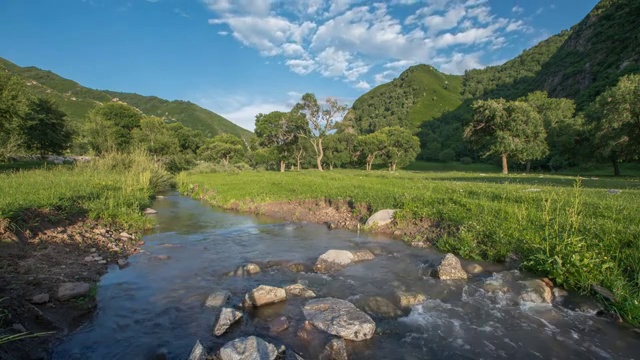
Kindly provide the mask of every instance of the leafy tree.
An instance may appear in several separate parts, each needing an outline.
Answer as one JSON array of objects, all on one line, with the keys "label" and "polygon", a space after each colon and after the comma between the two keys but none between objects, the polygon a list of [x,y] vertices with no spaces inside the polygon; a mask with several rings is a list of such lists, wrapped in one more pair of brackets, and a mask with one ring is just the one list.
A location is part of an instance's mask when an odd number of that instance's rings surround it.
[{"label": "leafy tree", "polygon": [[206,138],[204,134],[201,131],[195,130],[185,126],[181,123],[177,122],[177,123],[168,124],[167,127],[171,133],[171,134],[178,142],[181,151],[196,154],[199,148],[205,144]]},{"label": "leafy tree", "polygon": [[473,122],[465,129],[465,137],[477,145],[485,147],[484,155],[499,155],[502,159],[502,171],[504,175],[508,173],[507,157],[512,157],[521,162],[541,158],[547,155],[548,147],[545,141],[546,134],[542,118],[530,105],[520,101],[507,101],[503,99],[496,100],[476,101],[473,105],[474,113]]},{"label": "leafy tree", "polygon": [[308,128],[305,118],[298,113],[292,112],[287,113],[278,111],[275,111],[268,114],[261,113],[256,116],[255,127],[255,133],[259,140],[260,145],[266,147],[274,148],[278,154],[281,172],[285,172],[285,162],[292,157],[295,152],[295,146],[301,141],[301,134],[304,134]]},{"label": "leafy tree", "polygon": [[616,86],[608,89],[598,97],[588,113],[589,119],[594,130],[596,146],[600,154],[610,159],[614,168],[614,175],[619,177],[620,173],[618,162],[626,160],[636,160],[640,155],[640,75],[630,75],[621,78]]},{"label": "leafy tree", "polygon": [[386,147],[387,139],[385,135],[380,132],[377,132],[366,135],[359,136],[356,140],[356,148],[365,161],[366,165],[366,170],[370,171],[372,167],[372,164],[376,161],[376,157],[384,152]]},{"label": "leafy tree", "polygon": [[348,132],[339,132],[326,136],[324,143],[324,148],[325,160],[331,171],[334,167],[341,167],[348,164],[353,161],[355,152],[355,142],[357,137],[355,134]]},{"label": "leafy tree", "polygon": [[101,153],[113,151],[124,151],[128,149],[132,139],[131,131],[135,128],[139,128],[143,114],[136,109],[125,104],[117,102],[110,102],[100,105],[89,112],[84,133],[90,148],[97,153]]},{"label": "leafy tree", "polygon": [[381,134],[386,137],[386,142],[384,152],[389,164],[389,168],[391,171],[395,171],[398,164],[402,167],[408,165],[411,161],[415,160],[416,156],[420,150],[420,144],[419,139],[408,130],[397,126],[395,127],[390,127],[380,130]]},{"label": "leafy tree", "polygon": [[52,100],[44,98],[38,98],[30,103],[23,130],[26,148],[38,154],[43,158],[49,154],[60,154],[69,147],[72,140],[72,133],[67,125],[66,113]]},{"label": "leafy tree", "polygon": [[17,77],[11,76],[0,70],[0,159],[3,159],[18,151],[23,141],[21,127],[28,109],[29,97],[23,81]]},{"label": "leafy tree", "polygon": [[214,162],[215,161],[221,160],[226,167],[233,158],[242,156],[244,154],[245,150],[243,146],[242,140],[235,136],[230,134],[222,134],[216,136],[208,141],[204,146],[199,149],[199,155],[202,160]]},{"label": "leafy tree", "polygon": [[145,148],[150,154],[158,156],[166,156],[180,152],[180,145],[178,140],[164,121],[156,116],[145,116],[140,121],[140,128],[134,128],[132,132],[132,137],[134,143]]},{"label": "leafy tree", "polygon": [[310,128],[300,135],[307,137],[313,146],[316,156],[316,161],[318,170],[323,171],[322,164],[322,159],[324,155],[322,140],[333,130],[335,130],[336,122],[339,118],[343,117],[347,110],[347,106],[339,104],[337,99],[333,98],[327,98],[324,107],[319,104],[314,94],[307,93],[302,96],[301,102],[294,107],[293,112],[304,114]]},{"label": "leafy tree", "polygon": [[455,160],[455,151],[451,149],[446,149],[439,153],[439,160],[446,163],[446,162],[450,162],[454,160]]}]

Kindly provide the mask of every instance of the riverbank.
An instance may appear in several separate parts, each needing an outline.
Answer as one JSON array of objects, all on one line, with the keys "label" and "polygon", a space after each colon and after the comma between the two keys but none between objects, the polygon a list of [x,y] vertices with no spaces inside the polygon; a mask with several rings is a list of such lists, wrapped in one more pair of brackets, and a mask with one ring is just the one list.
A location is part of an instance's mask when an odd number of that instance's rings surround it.
[{"label": "riverbank", "polygon": [[[640,184],[636,179],[590,178],[481,174],[446,172],[422,173],[400,172],[395,173],[344,170],[321,173],[310,171],[284,173],[254,172],[203,174],[181,174],[177,179],[182,192],[224,208],[265,214],[295,221],[332,222],[339,226],[352,229],[374,212],[386,208],[398,209],[395,225],[387,231],[395,232],[409,243],[431,244],[443,251],[456,253],[465,258],[492,261],[518,261],[522,268],[551,278],[556,284],[596,296],[633,325],[640,324],[640,295],[638,282],[640,249],[636,235],[640,230]],[[613,297],[596,293],[593,284],[611,290]],[[416,224],[422,224],[418,231],[402,233]]]},{"label": "riverbank", "polygon": [[[37,170],[16,171],[0,174],[0,300],[0,357],[15,358],[46,358],[51,344],[89,319],[95,308],[96,283],[111,265],[126,266],[128,257],[138,251],[140,233],[154,222],[141,211],[148,205],[156,190],[163,190],[164,172],[142,153],[124,155],[111,155],[88,163]],[[41,335],[8,342],[10,336],[30,336],[35,334]]]}]

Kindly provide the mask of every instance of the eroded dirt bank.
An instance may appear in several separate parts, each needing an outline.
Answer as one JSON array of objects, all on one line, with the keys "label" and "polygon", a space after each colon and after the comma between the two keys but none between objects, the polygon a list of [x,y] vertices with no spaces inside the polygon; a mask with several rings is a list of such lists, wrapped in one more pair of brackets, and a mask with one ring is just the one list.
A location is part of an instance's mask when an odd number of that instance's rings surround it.
[{"label": "eroded dirt bank", "polygon": [[[48,358],[51,345],[58,339],[76,328],[89,318],[96,307],[95,284],[107,270],[109,265],[127,266],[126,260],[129,255],[136,253],[141,242],[136,234],[79,216],[69,216],[52,211],[35,210],[24,214],[18,223],[0,219],[0,300],[0,337],[25,333],[33,334],[46,332],[50,334],[10,342],[0,346],[0,359],[35,359]],[[65,283],[74,283],[65,290],[61,290]]]}]

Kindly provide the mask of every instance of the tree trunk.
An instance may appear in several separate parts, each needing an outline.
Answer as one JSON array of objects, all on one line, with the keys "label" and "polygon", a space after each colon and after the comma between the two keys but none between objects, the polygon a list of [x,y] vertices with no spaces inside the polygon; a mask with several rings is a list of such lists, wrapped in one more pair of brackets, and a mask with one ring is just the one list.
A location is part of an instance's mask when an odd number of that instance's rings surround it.
[{"label": "tree trunk", "polygon": [[502,174],[508,174],[508,169],[507,156],[508,155],[504,154],[502,156]]},{"label": "tree trunk", "polygon": [[301,161],[299,156],[297,159],[297,169],[298,171],[301,170],[301,164],[300,166]]},{"label": "tree trunk", "polygon": [[225,158],[223,158],[223,162],[225,167],[227,167],[229,162],[229,158],[227,157]]},{"label": "tree trunk", "polygon": [[331,163],[329,163],[329,170],[333,170],[333,164]]},{"label": "tree trunk", "polygon": [[529,173],[530,171],[530,169],[531,163],[529,162],[526,163],[526,168],[525,173]]},{"label": "tree trunk", "polygon": [[280,163],[280,172],[285,172],[285,165],[286,167],[284,160],[281,160]]},{"label": "tree trunk", "polygon": [[614,169],[614,176],[620,176],[621,174],[617,157],[615,154],[612,154],[611,157],[612,164]]},{"label": "tree trunk", "polygon": [[318,139],[317,154],[317,166],[319,171],[323,171],[322,164],[323,153],[322,142],[322,138],[319,137]]},{"label": "tree trunk", "polygon": [[393,162],[392,165],[392,171],[396,172],[394,171],[396,171],[396,166],[397,162]]}]

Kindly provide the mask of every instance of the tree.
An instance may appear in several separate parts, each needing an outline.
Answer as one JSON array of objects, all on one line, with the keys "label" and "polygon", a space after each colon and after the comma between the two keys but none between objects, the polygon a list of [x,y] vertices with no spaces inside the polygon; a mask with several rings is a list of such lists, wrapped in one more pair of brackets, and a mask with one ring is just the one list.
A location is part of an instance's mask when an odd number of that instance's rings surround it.
[{"label": "tree", "polygon": [[356,148],[364,159],[366,164],[366,170],[370,171],[375,160],[378,155],[384,152],[386,146],[387,140],[386,136],[380,132],[377,132],[366,135],[362,135],[357,137],[356,144]]},{"label": "tree", "polygon": [[485,147],[484,156],[497,155],[502,158],[502,173],[507,175],[508,169],[507,157],[513,157],[520,162],[542,158],[548,153],[548,147],[545,140],[546,134],[542,119],[530,105],[520,101],[507,101],[503,99],[495,100],[477,100],[472,106],[474,111],[473,120],[464,131],[464,136],[478,146]]},{"label": "tree", "polygon": [[418,137],[414,136],[409,130],[396,126],[394,127],[389,127],[379,130],[381,134],[386,137],[386,143],[384,151],[389,164],[390,171],[395,171],[398,164],[402,167],[409,164],[411,161],[415,160],[416,156],[420,150],[420,143]]},{"label": "tree", "polygon": [[124,151],[128,149],[132,139],[131,131],[135,128],[139,128],[143,114],[138,110],[123,103],[115,102],[110,102],[98,106],[88,113],[84,132],[89,146],[92,150],[98,154],[112,151]]},{"label": "tree", "polygon": [[620,176],[619,161],[639,159],[640,153],[640,75],[629,75],[621,78],[616,86],[608,89],[599,96],[591,107],[587,114],[594,133],[596,146],[600,154],[609,158],[613,165],[615,176]]},{"label": "tree", "polygon": [[154,116],[144,116],[140,122],[140,128],[134,128],[132,131],[132,138],[134,143],[145,148],[150,154],[158,156],[168,156],[180,152],[180,146],[178,139],[164,122],[162,119]]},{"label": "tree", "polygon": [[235,136],[230,134],[222,134],[216,136],[208,141],[204,146],[199,149],[199,154],[200,158],[206,161],[214,161],[221,160],[226,167],[234,157],[238,157],[244,155],[244,149],[242,140]]},{"label": "tree", "polygon": [[316,161],[318,170],[323,171],[322,164],[322,159],[324,155],[322,141],[333,129],[335,131],[336,121],[344,116],[348,109],[347,106],[339,104],[337,99],[331,97],[327,98],[324,107],[319,104],[314,94],[307,93],[302,96],[302,101],[295,106],[293,112],[304,114],[308,123],[309,129],[300,135],[308,138],[313,146],[316,156]]},{"label": "tree", "polygon": [[280,163],[280,171],[285,172],[285,162],[292,157],[295,152],[295,148],[301,139],[301,135],[305,133],[308,127],[304,117],[300,113],[291,112],[287,113],[278,111],[275,111],[268,114],[261,113],[256,116],[255,127],[255,133],[259,140],[261,146],[273,148],[277,151]]},{"label": "tree", "polygon": [[0,159],[4,159],[18,151],[23,141],[21,127],[28,110],[29,98],[26,88],[23,81],[17,77],[11,76],[0,70]]},{"label": "tree", "polygon": [[181,150],[181,151],[196,154],[199,148],[205,144],[206,138],[204,134],[200,131],[189,128],[183,125],[182,123],[176,122],[177,123],[168,124],[167,127],[171,133],[171,136],[175,137]]},{"label": "tree", "polygon": [[38,154],[43,158],[49,154],[60,154],[69,147],[72,140],[72,133],[68,127],[66,115],[54,101],[44,98],[39,98],[29,103],[29,110],[26,116],[23,130],[26,148]]}]

